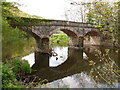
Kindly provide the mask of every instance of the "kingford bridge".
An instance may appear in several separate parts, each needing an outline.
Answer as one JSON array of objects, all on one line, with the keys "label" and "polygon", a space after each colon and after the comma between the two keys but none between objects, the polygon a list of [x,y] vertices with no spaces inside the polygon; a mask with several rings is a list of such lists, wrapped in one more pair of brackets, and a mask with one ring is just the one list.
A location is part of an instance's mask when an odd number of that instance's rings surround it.
[{"label": "kingford bridge", "polygon": [[95,33],[99,33],[97,34],[101,33],[99,32],[99,28],[95,28],[95,26],[93,24],[77,22],[70,21],[56,20],[41,19],[29,18],[14,18],[8,17],[7,19],[11,20],[10,21],[11,26],[19,28],[19,29],[24,31],[28,33],[29,34],[30,34],[34,37],[36,42],[35,47],[36,51],[42,52],[46,53],[44,52],[49,52],[50,48],[49,50],[49,39],[51,35],[59,30],[62,31],[68,35],[69,39],[69,46],[76,47],[80,48],[84,46],[83,45],[84,37],[89,33],[91,33],[91,35]]}]

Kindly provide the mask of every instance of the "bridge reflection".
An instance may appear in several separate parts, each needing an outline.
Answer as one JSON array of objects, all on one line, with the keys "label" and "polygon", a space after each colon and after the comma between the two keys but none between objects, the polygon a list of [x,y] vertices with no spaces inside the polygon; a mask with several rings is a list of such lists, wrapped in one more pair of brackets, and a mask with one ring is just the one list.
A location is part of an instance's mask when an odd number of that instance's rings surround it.
[{"label": "bridge reflection", "polygon": [[[49,56],[50,55],[46,54],[35,52],[35,63],[32,67],[34,71],[35,70],[32,74],[33,74],[39,77],[44,80],[45,79],[46,79],[50,82],[56,80],[69,76],[79,73],[84,72],[90,72],[90,70],[94,67],[88,64],[90,64],[89,61],[90,60],[85,60],[83,57],[83,50],[81,49],[68,48],[68,56],[67,60],[63,63],[56,67],[50,67],[49,64]],[[86,53],[87,51],[88,53],[87,52],[88,56],[92,56],[93,58],[95,57],[92,53],[90,54],[86,49]],[[98,65],[101,63],[98,61],[97,60],[96,65]],[[97,59],[96,57],[95,59]]]}]

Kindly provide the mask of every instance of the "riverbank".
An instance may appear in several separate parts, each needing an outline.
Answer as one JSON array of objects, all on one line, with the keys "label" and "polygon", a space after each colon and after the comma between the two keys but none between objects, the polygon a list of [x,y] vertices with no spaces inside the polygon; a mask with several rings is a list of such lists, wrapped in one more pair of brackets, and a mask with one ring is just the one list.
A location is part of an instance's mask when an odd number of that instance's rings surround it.
[{"label": "riverbank", "polygon": [[[26,60],[22,60],[14,59],[16,60],[12,60],[8,62],[4,63],[2,63],[2,87],[3,89],[8,88],[25,88],[25,86],[20,83],[23,83],[21,79],[22,77],[22,75],[26,75],[30,73],[31,73],[31,68],[27,61]],[[19,76],[19,80],[18,78]]]},{"label": "riverbank", "polygon": [[41,78],[33,74],[34,72],[30,66],[30,65],[27,60],[15,59],[13,60],[12,60],[8,62],[4,63],[0,63],[0,64],[2,67],[2,88],[3,90],[6,89],[15,89],[13,88],[18,89],[33,88],[38,87],[42,85],[44,82],[44,86],[46,82],[49,82],[45,79],[46,80],[41,80]]}]

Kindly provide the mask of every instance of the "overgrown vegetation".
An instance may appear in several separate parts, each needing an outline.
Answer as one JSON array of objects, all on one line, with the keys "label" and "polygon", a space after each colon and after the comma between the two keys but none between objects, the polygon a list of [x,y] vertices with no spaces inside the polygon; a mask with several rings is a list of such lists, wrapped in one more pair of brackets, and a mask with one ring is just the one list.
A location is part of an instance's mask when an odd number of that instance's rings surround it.
[{"label": "overgrown vegetation", "polygon": [[[14,3],[4,2],[2,2],[2,7],[1,5],[2,9],[2,42],[5,43],[12,41],[17,40],[20,38],[25,37],[29,37],[29,35],[28,35],[24,32],[23,32],[16,28],[13,28],[10,26],[8,17],[15,17],[13,18],[21,17],[34,18],[34,17],[21,11],[16,7]],[[20,21],[20,18],[19,19]]]},{"label": "overgrown vegetation", "polygon": [[[66,16],[70,19],[77,21],[81,21],[85,23],[89,23],[99,25],[99,27],[101,27],[100,31],[101,31],[103,38],[103,42],[108,42],[105,44],[111,43],[111,45],[113,44],[115,46],[120,46],[120,27],[119,29],[120,23],[119,25],[120,19],[120,12],[119,14],[120,8],[119,9],[120,5],[120,4],[119,0],[117,3],[115,0],[109,2],[108,0],[107,1],[101,0],[91,0],[93,1],[83,2],[79,1],[79,2],[74,1],[70,3],[74,6],[74,7],[68,11],[68,15]],[[74,12],[74,14],[69,14],[69,13],[73,13]],[[74,11],[73,10],[74,8]]]},{"label": "overgrown vegetation", "polygon": [[8,66],[11,67],[12,71],[17,75],[18,74],[22,74],[20,73],[25,74],[31,73],[31,69],[29,63],[28,65],[28,61],[24,60],[19,60],[15,59],[17,60],[13,60],[9,62],[8,61]]},{"label": "overgrown vegetation", "polygon": [[[8,49],[7,45],[10,45],[11,46],[11,41],[12,43],[12,47],[10,47],[11,49],[15,50],[15,46],[16,47],[14,42],[20,42],[22,38],[27,38],[31,37],[27,34],[21,31],[17,28],[12,28],[9,23],[9,21],[7,17],[25,17],[34,18],[34,17],[23,12],[18,9],[15,5],[15,3],[3,2],[2,3],[0,6],[1,9],[2,7],[2,47],[3,55],[2,53],[3,58],[2,58],[5,63],[6,59],[10,57],[10,60],[12,57],[13,52],[9,49]],[[31,70],[30,66],[27,61],[23,60],[11,60],[12,61],[10,62],[6,62],[6,64],[3,64],[2,62],[2,88],[21,88],[24,86],[21,86],[19,81],[17,80],[17,76],[21,74],[24,75],[22,74],[27,74],[31,72]],[[21,50],[23,50],[23,43],[21,43]],[[8,54],[8,52],[9,51],[5,51],[7,50],[5,49],[10,50]],[[17,56],[16,54],[18,53],[16,53],[15,56]],[[5,54],[6,52],[7,54]]]},{"label": "overgrown vegetation", "polygon": [[113,2],[113,3],[94,0],[92,3],[89,3],[85,4],[85,6],[89,11],[87,14],[86,12],[87,16],[87,22],[94,23],[102,26],[101,30],[102,34],[103,32],[104,38],[105,39],[110,42],[114,44],[115,45],[119,44],[119,39],[118,35],[119,37],[118,32],[119,34],[118,26],[119,22],[118,24],[118,14],[119,6],[118,8],[119,2]]},{"label": "overgrown vegetation", "polygon": [[[2,10],[2,53],[3,51],[2,57],[3,61],[6,61],[10,59],[16,57],[14,56],[18,56],[16,52],[19,52],[17,51],[19,50],[15,48],[18,48],[20,46],[21,48],[19,51],[24,51],[23,48],[24,50],[24,46],[23,42],[20,41],[23,41],[26,39],[30,38],[31,36],[22,31],[17,28],[10,27],[12,26],[10,25],[8,17],[12,17],[15,18],[19,17],[19,21],[21,17],[34,18],[34,17],[25,13],[21,11],[17,8],[16,3],[2,2],[2,4],[1,4],[2,6],[0,6]],[[8,48],[8,44],[10,47],[11,48]],[[15,45],[18,44],[19,44],[19,45]],[[22,40],[23,38],[24,40]],[[27,41],[29,41],[28,39]],[[13,51],[14,49],[14,53]]]},{"label": "overgrown vegetation", "polygon": [[2,88],[21,88],[23,86],[20,86],[18,81],[17,80],[15,75],[11,69],[11,68],[6,65],[8,64],[2,64]]},{"label": "overgrown vegetation", "polygon": [[24,60],[16,59],[14,60],[13,60],[4,64],[3,62],[2,65],[2,89],[11,88],[32,88],[37,87],[41,85],[45,82],[48,82],[48,80],[44,79],[46,80],[40,80],[42,79],[37,76],[30,74],[31,72],[31,68],[28,62],[29,61]]},{"label": "overgrown vegetation", "polygon": [[[89,66],[93,66],[92,67],[88,74],[89,75],[96,81],[94,86],[97,88],[101,87],[100,85],[101,83],[105,85],[105,88],[119,88],[119,84],[118,80],[120,79],[120,70],[118,55],[119,57],[119,51],[118,49],[114,50],[116,49],[111,49],[107,48],[103,50],[98,49],[94,49],[96,50],[88,57],[84,58],[85,61],[86,59],[89,64]],[[94,57],[94,58],[91,57],[95,56]],[[102,65],[99,65],[100,64]]]},{"label": "overgrown vegetation", "polygon": [[2,88],[22,88],[26,86],[22,85],[21,84],[20,77],[23,78],[21,77],[27,74],[31,73],[31,68],[28,62],[29,61],[23,60],[16,59],[18,60],[13,60],[10,62],[8,62],[5,64],[2,63]]},{"label": "overgrown vegetation", "polygon": [[13,2],[2,2],[2,14],[3,18],[8,17],[22,17],[31,18],[35,18],[35,17],[23,12],[19,10],[17,6],[19,5],[19,6],[21,5],[15,2],[11,3]]}]

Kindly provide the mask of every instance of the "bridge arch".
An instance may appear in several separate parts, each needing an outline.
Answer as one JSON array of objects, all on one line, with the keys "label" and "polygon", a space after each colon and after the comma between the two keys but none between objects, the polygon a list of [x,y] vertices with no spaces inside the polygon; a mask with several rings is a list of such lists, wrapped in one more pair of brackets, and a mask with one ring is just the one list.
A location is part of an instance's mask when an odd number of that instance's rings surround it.
[{"label": "bridge arch", "polygon": [[79,43],[78,42],[79,39],[77,34],[74,30],[66,28],[57,28],[53,30],[52,30],[49,35],[50,36],[56,32],[58,31],[62,31],[63,32],[68,36],[69,42],[68,41],[69,46],[74,46],[74,47],[78,46]]},{"label": "bridge arch", "polygon": [[98,33],[100,32],[93,30],[95,31],[87,31],[89,32],[85,33],[84,38],[84,44],[95,45],[100,45],[101,41],[101,36],[102,38],[101,33]]},{"label": "bridge arch", "polygon": [[84,34],[87,35],[89,34],[91,36],[101,36],[101,33],[95,30],[91,30],[93,31],[89,31]]},{"label": "bridge arch", "polygon": [[70,37],[77,37],[78,36],[76,32],[74,30],[65,28],[57,28],[53,30],[52,30],[49,35],[50,36],[54,33],[60,30],[61,31],[68,35]]}]

